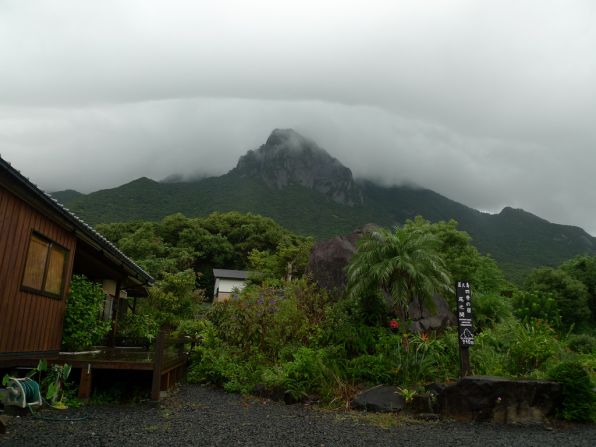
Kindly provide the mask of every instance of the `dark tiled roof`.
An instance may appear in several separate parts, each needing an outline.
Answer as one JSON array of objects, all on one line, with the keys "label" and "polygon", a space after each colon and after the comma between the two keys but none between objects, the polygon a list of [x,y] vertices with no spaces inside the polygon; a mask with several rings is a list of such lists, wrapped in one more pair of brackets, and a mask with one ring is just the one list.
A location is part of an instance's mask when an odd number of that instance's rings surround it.
[{"label": "dark tiled roof", "polygon": [[213,269],[213,273],[214,277],[218,278],[239,279],[247,279],[252,272],[240,270],[215,269]]},{"label": "dark tiled roof", "polygon": [[8,162],[0,157],[0,169],[5,171],[17,182],[21,185],[33,196],[40,200],[69,222],[84,235],[106,252],[116,258],[125,267],[139,280],[144,283],[151,283],[155,280],[131,259],[118,249],[117,247],[89,225],[61,204],[49,194],[44,192],[28,179],[24,176]]}]

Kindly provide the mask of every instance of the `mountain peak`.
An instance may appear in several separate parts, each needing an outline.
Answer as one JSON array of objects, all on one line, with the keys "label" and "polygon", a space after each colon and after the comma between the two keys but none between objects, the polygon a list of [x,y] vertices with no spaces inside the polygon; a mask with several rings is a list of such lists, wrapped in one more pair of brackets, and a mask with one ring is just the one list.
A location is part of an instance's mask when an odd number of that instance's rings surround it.
[{"label": "mountain peak", "polygon": [[533,214],[520,208],[514,208],[506,205],[498,215],[501,217],[517,221],[519,222],[534,221],[549,222],[544,219]]},{"label": "mountain peak", "polygon": [[336,202],[351,205],[362,202],[362,194],[353,179],[351,170],[344,166],[313,141],[308,139],[291,129],[275,129],[268,138],[265,144],[254,150],[249,151],[239,159],[237,166],[232,172],[237,175],[244,176],[254,176],[262,179],[269,187],[281,189],[291,185],[299,185],[309,188],[326,195]]},{"label": "mountain peak", "polygon": [[286,129],[281,129],[276,128],[272,132],[266,141],[265,146],[271,147],[275,146],[279,146],[283,145],[297,149],[314,143],[309,141],[299,133],[290,128]]}]

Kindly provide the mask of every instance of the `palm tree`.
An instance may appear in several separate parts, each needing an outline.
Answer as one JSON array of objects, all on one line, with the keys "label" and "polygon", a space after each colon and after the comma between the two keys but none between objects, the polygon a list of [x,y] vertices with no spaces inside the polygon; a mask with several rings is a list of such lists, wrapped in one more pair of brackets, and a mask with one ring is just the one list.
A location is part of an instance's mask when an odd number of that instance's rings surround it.
[{"label": "palm tree", "polygon": [[432,306],[432,298],[435,293],[451,291],[451,280],[443,259],[436,250],[437,240],[432,234],[415,229],[408,229],[396,227],[394,232],[381,228],[362,237],[358,244],[358,249],[351,261],[347,271],[349,296],[358,298],[369,295],[380,289],[390,296],[392,305],[404,318],[408,317],[407,310],[410,303],[417,299],[421,306]]}]

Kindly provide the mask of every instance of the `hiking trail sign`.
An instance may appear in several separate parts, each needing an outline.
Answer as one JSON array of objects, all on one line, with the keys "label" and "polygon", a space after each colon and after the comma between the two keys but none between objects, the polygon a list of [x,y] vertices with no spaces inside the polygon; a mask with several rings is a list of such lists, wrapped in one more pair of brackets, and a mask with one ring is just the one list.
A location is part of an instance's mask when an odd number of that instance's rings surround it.
[{"label": "hiking trail sign", "polygon": [[456,286],[456,311],[458,323],[458,336],[460,349],[461,373],[462,377],[470,374],[471,371],[469,357],[469,347],[474,345],[474,341],[472,311],[472,300],[469,281],[457,281]]},{"label": "hiking trail sign", "polygon": [[467,281],[458,281],[456,285],[456,293],[458,328],[458,336],[461,347],[468,347],[474,345],[474,340],[472,318],[472,301],[471,297],[470,286]]}]

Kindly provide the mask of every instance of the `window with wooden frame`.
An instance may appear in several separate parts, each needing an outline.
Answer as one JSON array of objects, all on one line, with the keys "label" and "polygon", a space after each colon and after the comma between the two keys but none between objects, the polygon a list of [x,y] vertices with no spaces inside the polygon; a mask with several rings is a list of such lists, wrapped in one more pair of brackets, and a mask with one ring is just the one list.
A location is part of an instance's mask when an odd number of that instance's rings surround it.
[{"label": "window with wooden frame", "polygon": [[23,290],[55,298],[61,298],[64,291],[66,267],[69,253],[68,250],[55,242],[33,231],[30,240],[22,283]]}]

